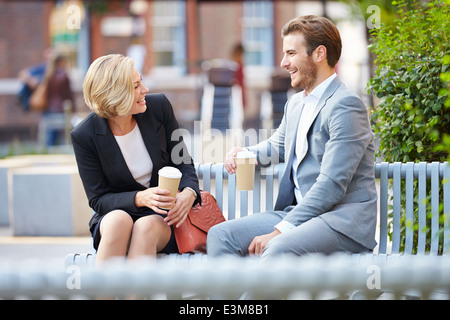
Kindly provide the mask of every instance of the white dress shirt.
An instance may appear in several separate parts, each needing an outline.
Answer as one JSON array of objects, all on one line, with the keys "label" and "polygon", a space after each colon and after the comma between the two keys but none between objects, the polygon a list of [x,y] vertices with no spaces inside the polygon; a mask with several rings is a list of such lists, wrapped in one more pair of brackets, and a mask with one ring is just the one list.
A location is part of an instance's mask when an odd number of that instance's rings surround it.
[{"label": "white dress shirt", "polygon": [[[335,73],[329,77],[315,88],[308,96],[305,91],[301,91],[302,98],[300,103],[304,104],[300,118],[297,133],[294,152],[293,165],[291,169],[294,179],[294,186],[295,184],[294,192],[297,202],[300,203],[302,196],[298,180],[296,179],[297,175],[297,170],[300,163],[300,158],[302,154],[306,152],[307,144],[307,133],[312,123],[312,118],[323,94],[333,80],[337,75]],[[281,232],[294,228],[295,226],[289,222],[283,220],[274,227]]]},{"label": "white dress shirt", "polygon": [[119,146],[126,163],[132,175],[136,181],[146,187],[149,187],[153,166],[153,164],[149,154],[142,137],[138,124],[136,124],[133,130],[128,134],[121,136],[114,136]]}]

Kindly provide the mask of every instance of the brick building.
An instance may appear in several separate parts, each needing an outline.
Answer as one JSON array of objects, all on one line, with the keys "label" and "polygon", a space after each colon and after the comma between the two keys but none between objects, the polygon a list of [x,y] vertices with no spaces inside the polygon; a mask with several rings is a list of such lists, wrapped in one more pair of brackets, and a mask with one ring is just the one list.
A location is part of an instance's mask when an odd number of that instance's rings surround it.
[{"label": "brick building", "polygon": [[24,2],[0,1],[0,142],[7,142],[13,139],[24,139],[35,138],[36,134],[37,124],[40,118],[38,114],[25,113],[18,106],[17,99],[15,94],[19,88],[17,81],[11,80],[16,77],[19,71],[26,66],[38,63],[42,60],[42,53],[45,48],[49,46],[49,40],[47,24],[45,19],[49,16],[50,3],[34,2]]},{"label": "brick building", "polygon": [[[297,15],[307,13],[324,14],[323,1],[215,1],[195,0],[173,1],[134,0],[96,1],[66,0],[40,1],[0,1],[0,144],[14,139],[36,139],[35,132],[40,115],[33,112],[25,112],[18,106],[14,92],[20,85],[15,78],[21,69],[42,61],[42,53],[48,46],[64,50],[70,58],[70,72],[73,88],[76,94],[77,109],[81,112],[89,112],[82,99],[81,86],[84,73],[93,59],[108,53],[120,53],[134,56],[146,83],[152,92],[165,92],[171,101],[181,125],[188,127],[193,120],[199,119],[204,72],[201,67],[204,61],[217,58],[230,59],[233,46],[241,42],[245,49],[245,70],[247,105],[245,111],[248,126],[258,127],[260,94],[271,85],[271,75],[276,69],[282,56],[282,46],[280,31],[285,22]],[[328,9],[329,14],[337,11]],[[336,5],[328,2],[327,6]]]}]

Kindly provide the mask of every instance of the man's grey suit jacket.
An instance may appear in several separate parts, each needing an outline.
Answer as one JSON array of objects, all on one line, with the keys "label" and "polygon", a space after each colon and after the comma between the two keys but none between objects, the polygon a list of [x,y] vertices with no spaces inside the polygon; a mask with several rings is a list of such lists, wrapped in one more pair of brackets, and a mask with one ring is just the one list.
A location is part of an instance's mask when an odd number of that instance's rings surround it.
[{"label": "man's grey suit jacket", "polygon": [[[268,139],[249,149],[257,153],[260,165],[268,165],[279,162],[285,162],[286,164],[279,186],[280,191],[274,209],[278,211],[288,211],[285,220],[297,226],[315,217],[320,217],[333,229],[349,237],[371,250],[376,246],[375,235],[377,212],[377,194],[375,184],[373,134],[369,121],[367,110],[360,98],[352,92],[336,77],[330,84],[321,98],[310,123],[302,124],[309,126],[304,154],[298,155],[300,161],[296,177],[291,176],[298,125],[303,106],[300,93],[295,95],[286,103],[284,117],[277,131]],[[298,203],[292,206],[294,198],[294,187],[293,178],[298,180],[303,199]]]}]

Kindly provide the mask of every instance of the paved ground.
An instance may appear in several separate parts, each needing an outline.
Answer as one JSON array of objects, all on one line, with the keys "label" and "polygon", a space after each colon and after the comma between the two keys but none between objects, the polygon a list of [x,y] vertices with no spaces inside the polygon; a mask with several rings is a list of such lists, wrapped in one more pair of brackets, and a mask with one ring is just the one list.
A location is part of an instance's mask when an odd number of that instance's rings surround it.
[{"label": "paved ground", "polygon": [[14,237],[10,228],[6,227],[0,227],[0,262],[24,262],[28,260],[47,260],[51,259],[58,263],[59,262],[64,263],[64,259],[67,254],[76,252],[81,253],[90,251],[91,247],[91,237]]}]

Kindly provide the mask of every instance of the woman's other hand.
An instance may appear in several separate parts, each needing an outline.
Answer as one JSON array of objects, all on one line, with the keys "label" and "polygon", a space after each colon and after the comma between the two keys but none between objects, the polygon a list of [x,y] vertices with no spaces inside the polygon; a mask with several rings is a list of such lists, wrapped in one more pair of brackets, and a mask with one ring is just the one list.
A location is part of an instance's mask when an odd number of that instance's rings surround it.
[{"label": "woman's other hand", "polygon": [[163,214],[167,214],[167,211],[159,208],[166,207],[170,207],[175,199],[170,196],[170,190],[162,189],[158,187],[153,187],[142,191],[137,192],[135,198],[135,203],[137,207],[147,207],[158,213]]}]

